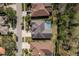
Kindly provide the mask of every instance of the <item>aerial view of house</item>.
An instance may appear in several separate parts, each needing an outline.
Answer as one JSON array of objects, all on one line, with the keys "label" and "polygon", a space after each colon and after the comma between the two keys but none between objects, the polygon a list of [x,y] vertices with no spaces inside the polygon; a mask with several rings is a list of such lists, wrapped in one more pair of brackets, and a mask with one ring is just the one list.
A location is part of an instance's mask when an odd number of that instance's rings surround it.
[{"label": "aerial view of house", "polygon": [[79,5],[77,2],[76,4],[72,3],[0,3],[0,56],[79,56]]},{"label": "aerial view of house", "polygon": [[[38,3],[40,4],[36,3],[38,4],[32,4],[32,9],[31,18],[32,32],[32,38],[39,39],[43,38],[47,39],[45,38],[50,39],[52,34],[51,29],[51,20],[49,18],[50,14],[52,11],[49,12],[49,9],[46,9],[51,7],[52,7],[51,4],[44,4]],[[46,8],[46,7],[47,7],[48,8]]]}]

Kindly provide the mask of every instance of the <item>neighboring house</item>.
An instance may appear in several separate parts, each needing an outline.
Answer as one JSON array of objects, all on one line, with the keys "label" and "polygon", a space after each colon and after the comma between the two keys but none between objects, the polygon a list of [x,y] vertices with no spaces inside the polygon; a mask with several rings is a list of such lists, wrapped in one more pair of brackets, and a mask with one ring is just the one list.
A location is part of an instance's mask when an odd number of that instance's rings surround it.
[{"label": "neighboring house", "polygon": [[49,13],[45,7],[46,6],[42,3],[38,3],[36,4],[32,4],[32,11],[31,16],[34,17],[45,16],[49,16]]},{"label": "neighboring house", "polygon": [[7,17],[5,16],[0,16],[0,32],[3,36],[4,35],[8,34],[9,29],[8,28],[7,23],[6,25]]},{"label": "neighboring house", "polygon": [[53,52],[53,46],[51,45],[53,45],[51,41],[47,41],[43,42],[31,42],[30,46],[31,48],[30,49],[32,50],[31,54],[32,52],[32,56],[40,56],[38,55],[43,56],[52,56],[53,55],[52,50]]},{"label": "neighboring house", "polygon": [[3,35],[7,35],[9,30],[8,31],[8,27],[6,26],[0,26],[0,33]]},{"label": "neighboring house", "polygon": [[5,54],[5,49],[2,47],[0,47],[0,56],[6,55]]},{"label": "neighboring house", "polygon": [[[50,19],[48,19],[50,15],[51,10],[49,10],[49,8],[51,4],[36,3],[36,4],[32,4],[32,8],[31,9],[32,10],[32,13],[31,13],[32,37],[33,39],[35,38],[35,39],[41,39],[42,38],[42,39],[46,39],[47,38],[47,39],[50,39],[52,34],[51,34],[52,32],[51,32],[51,22]],[[47,6],[47,7],[46,7]],[[48,9],[47,9],[48,8]],[[49,10],[49,11],[48,10]]]}]

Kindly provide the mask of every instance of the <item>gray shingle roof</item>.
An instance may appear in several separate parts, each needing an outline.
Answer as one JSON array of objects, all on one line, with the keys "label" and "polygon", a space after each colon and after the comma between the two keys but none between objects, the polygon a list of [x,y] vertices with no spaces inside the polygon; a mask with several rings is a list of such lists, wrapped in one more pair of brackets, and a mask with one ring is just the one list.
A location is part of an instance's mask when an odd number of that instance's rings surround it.
[{"label": "gray shingle roof", "polygon": [[[5,22],[7,19],[7,17],[5,16],[0,16],[0,33],[2,34],[6,34],[4,35],[8,34],[9,29],[8,28],[8,27],[5,23]],[[6,26],[3,26],[4,25]]]},{"label": "gray shingle roof", "polygon": [[[32,24],[32,37],[35,38],[51,38],[51,27],[50,30],[45,29],[45,27],[44,22],[46,21],[41,21],[40,19],[40,25],[37,20],[36,22],[35,20],[35,23]],[[33,22],[34,22],[34,21],[33,21]]]}]

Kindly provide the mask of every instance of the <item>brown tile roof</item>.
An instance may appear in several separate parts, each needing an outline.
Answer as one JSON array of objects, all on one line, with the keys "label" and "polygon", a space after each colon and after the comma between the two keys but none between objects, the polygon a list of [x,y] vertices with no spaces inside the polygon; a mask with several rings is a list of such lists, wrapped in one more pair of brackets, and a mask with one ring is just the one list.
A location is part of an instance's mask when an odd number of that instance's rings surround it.
[{"label": "brown tile roof", "polygon": [[45,42],[39,41],[41,42],[33,42],[31,43],[32,55],[34,56],[38,56],[39,54],[43,56],[44,55],[51,55],[52,53],[53,48],[52,50],[53,45],[52,47],[52,42],[48,41],[43,41]]},{"label": "brown tile roof", "polygon": [[45,7],[48,11],[48,12],[52,12],[52,4],[50,3],[44,3]]},{"label": "brown tile roof", "polygon": [[49,13],[45,7],[46,6],[42,3],[34,3],[36,4],[32,4],[32,15],[33,17],[40,16],[49,16]]},{"label": "brown tile roof", "polygon": [[5,49],[1,47],[0,48],[0,54],[5,54]]}]

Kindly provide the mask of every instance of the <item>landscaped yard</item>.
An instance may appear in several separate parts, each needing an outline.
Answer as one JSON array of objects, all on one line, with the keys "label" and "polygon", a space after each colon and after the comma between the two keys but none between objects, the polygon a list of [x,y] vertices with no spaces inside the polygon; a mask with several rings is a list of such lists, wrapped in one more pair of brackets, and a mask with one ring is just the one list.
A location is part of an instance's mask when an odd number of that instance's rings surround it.
[{"label": "landscaped yard", "polygon": [[14,37],[12,35],[10,36],[8,35],[4,36],[0,35],[0,46],[5,48],[5,55],[9,56],[13,56],[16,55],[16,40],[12,38]]},{"label": "landscaped yard", "polygon": [[[55,10],[59,12],[55,15],[57,18],[56,19],[59,19],[57,20],[57,40],[55,45],[56,48],[55,48],[55,53],[56,53],[56,55],[76,55],[77,47],[76,47],[77,45],[75,43],[77,43],[78,40],[76,39],[78,37],[74,38],[75,35],[77,34],[78,35],[77,33],[79,32],[74,30],[76,30],[76,27],[75,26],[72,26],[73,23],[77,20],[74,18],[75,13],[74,10],[72,8],[74,8],[75,6],[74,4],[66,4],[65,9],[62,15],[62,13],[60,13],[61,10],[64,6],[63,7],[58,9],[57,8]],[[57,5],[57,4],[54,4],[55,7],[53,8],[61,6],[62,4]],[[78,16],[78,14],[76,14],[77,15],[76,17]],[[70,8],[71,6],[72,8]],[[67,49],[67,52],[66,49]],[[63,47],[63,46],[65,46]],[[78,18],[77,18],[78,19]],[[75,31],[75,32],[74,31]],[[77,33],[76,33],[77,32]],[[68,48],[68,49],[67,48]],[[69,49],[69,50],[68,50]]]}]

